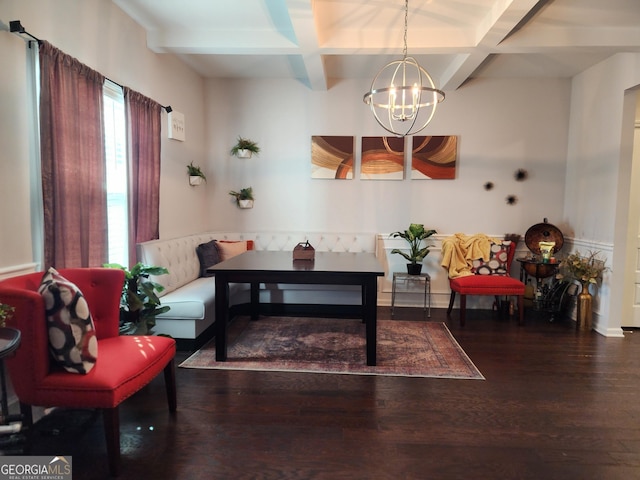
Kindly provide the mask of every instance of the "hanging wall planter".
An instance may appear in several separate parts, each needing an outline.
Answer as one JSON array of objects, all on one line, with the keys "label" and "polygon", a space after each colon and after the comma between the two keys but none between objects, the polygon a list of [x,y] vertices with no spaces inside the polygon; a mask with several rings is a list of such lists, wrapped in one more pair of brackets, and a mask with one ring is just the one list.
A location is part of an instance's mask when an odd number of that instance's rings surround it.
[{"label": "hanging wall planter", "polygon": [[201,167],[196,166],[191,162],[187,167],[188,172],[189,176],[189,184],[192,186],[197,186],[201,185],[203,181],[206,182],[206,177],[200,168]]},{"label": "hanging wall planter", "polygon": [[239,136],[236,144],[230,151],[231,155],[233,155],[239,158],[251,158],[252,154],[259,155],[260,149],[256,142]]},{"label": "hanging wall planter", "polygon": [[237,206],[242,209],[246,209],[253,208],[254,199],[252,189],[252,187],[247,187],[240,190],[239,192],[235,191],[230,191],[228,195],[235,197]]},{"label": "hanging wall planter", "polygon": [[252,156],[252,151],[247,149],[241,149],[239,150],[238,150],[236,155],[238,159],[239,158],[251,158]]}]

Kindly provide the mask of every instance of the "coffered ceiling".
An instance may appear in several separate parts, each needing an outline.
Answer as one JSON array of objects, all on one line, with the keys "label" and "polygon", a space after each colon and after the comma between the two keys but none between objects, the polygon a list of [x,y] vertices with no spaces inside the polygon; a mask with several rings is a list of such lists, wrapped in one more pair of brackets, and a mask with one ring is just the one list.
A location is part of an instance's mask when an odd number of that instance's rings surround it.
[{"label": "coffered ceiling", "polygon": [[[388,62],[402,57],[404,21],[404,0],[111,0],[146,30],[148,47],[155,52],[176,54],[204,77],[225,78],[295,78],[315,90],[325,90],[342,78],[371,78]],[[470,77],[570,77],[618,52],[640,52],[640,0],[409,0],[408,54],[415,57],[442,90],[455,90]]]}]

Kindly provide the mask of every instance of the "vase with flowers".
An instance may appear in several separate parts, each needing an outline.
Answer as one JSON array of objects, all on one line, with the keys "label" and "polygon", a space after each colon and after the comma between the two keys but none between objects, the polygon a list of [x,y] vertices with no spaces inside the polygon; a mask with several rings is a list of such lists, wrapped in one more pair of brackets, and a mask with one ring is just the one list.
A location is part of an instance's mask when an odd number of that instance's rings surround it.
[{"label": "vase with flowers", "polygon": [[[584,256],[576,252],[572,253],[560,262],[560,271],[564,272],[570,277],[581,283],[582,287],[577,300],[577,330],[590,331],[592,326],[592,296],[589,290],[589,285],[597,283],[598,279],[602,278],[603,273],[608,269],[605,264],[605,260],[598,258],[599,252],[590,252]],[[563,272],[557,277],[563,277]]]}]

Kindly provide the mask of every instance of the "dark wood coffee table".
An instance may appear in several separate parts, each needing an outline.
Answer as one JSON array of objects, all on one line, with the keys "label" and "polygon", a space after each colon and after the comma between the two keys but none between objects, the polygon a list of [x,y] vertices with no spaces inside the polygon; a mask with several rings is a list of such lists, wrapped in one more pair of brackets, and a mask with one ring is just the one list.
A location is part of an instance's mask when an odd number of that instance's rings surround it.
[{"label": "dark wood coffee table", "polygon": [[316,252],[314,261],[299,260],[293,261],[292,252],[272,251],[249,251],[216,265],[207,270],[215,273],[216,303],[216,361],[225,361],[227,357],[227,331],[229,304],[228,291],[228,283],[251,283],[251,306],[252,318],[257,319],[259,312],[259,283],[360,285],[362,290],[362,306],[361,315],[366,327],[366,351],[367,365],[376,366],[377,296],[377,277],[384,275],[384,270],[373,253],[354,253]]}]

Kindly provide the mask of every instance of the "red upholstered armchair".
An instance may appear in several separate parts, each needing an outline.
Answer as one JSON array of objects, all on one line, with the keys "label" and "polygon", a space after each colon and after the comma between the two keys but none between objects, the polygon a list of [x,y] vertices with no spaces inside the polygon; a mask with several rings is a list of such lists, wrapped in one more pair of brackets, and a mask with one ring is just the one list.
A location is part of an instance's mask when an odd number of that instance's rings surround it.
[{"label": "red upholstered armchair", "polygon": [[524,307],[523,303],[525,284],[509,275],[511,264],[515,254],[517,241],[504,242],[504,247],[499,247],[488,237],[481,234],[469,237],[462,234],[458,234],[443,241],[443,261],[442,266],[448,269],[451,294],[447,314],[450,315],[454,304],[456,293],[460,294],[460,324],[465,325],[467,295],[489,295],[497,297],[504,296],[516,296],[519,319],[521,325],[524,320]]},{"label": "red upholstered armchair", "polygon": [[6,365],[27,426],[32,423],[31,406],[83,408],[100,409],[103,414],[110,473],[117,476],[120,460],[120,436],[118,406],[123,401],[145,386],[160,373],[164,372],[169,411],[176,412],[176,395],[174,361],[175,340],[159,336],[119,336],[119,304],[124,278],[123,270],[102,268],[62,269],[60,274],[79,288],[86,300],[95,325],[98,348],[95,366],[86,374],[70,373],[57,364],[50,353],[45,303],[38,289],[43,276],[42,272],[13,277],[0,282],[0,302],[15,306],[14,317],[7,322],[7,326],[21,330],[21,343],[14,356],[6,359]]}]

